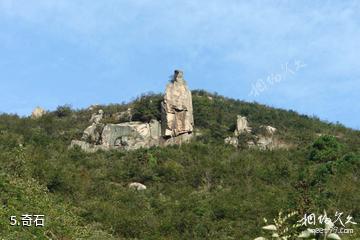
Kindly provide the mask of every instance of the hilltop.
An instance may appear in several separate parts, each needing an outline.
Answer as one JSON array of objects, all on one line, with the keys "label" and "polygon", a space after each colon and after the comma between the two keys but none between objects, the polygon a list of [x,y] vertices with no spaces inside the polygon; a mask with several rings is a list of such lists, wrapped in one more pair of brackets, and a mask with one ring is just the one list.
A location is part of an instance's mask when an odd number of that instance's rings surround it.
[{"label": "hilltop", "polygon": [[[103,123],[116,123],[128,121],[119,117],[118,113],[132,109],[132,120],[147,123],[153,119],[161,120],[161,102],[165,96],[161,94],[145,94],[128,103],[99,106],[76,110],[65,105],[52,112],[47,112],[36,118],[4,114],[0,115],[1,200],[3,205],[1,216],[0,235],[6,239],[51,239],[252,239],[260,235],[264,217],[272,220],[281,210],[288,211],[297,210],[300,215],[307,212],[322,213],[325,208],[330,215],[339,210],[360,220],[360,192],[359,186],[360,166],[360,132],[298,113],[228,98],[196,89],[192,94],[194,121],[194,138],[188,143],[170,146],[156,146],[128,151],[109,150],[86,153],[77,148],[69,149],[72,139],[80,139],[92,114],[100,109],[104,112]],[[248,148],[241,145],[237,148],[224,143],[225,138],[233,135],[236,125],[237,114],[246,117],[254,130],[261,125],[271,125],[277,129],[277,137],[289,145],[289,149],[277,149],[270,151]],[[12,215],[19,216],[26,213],[45,214],[48,224],[43,228],[29,228],[11,227],[6,220]],[[128,188],[130,182],[140,182],[147,186],[147,191],[134,191]],[[357,235],[344,235],[343,239],[358,239],[360,229],[355,227]]]}]

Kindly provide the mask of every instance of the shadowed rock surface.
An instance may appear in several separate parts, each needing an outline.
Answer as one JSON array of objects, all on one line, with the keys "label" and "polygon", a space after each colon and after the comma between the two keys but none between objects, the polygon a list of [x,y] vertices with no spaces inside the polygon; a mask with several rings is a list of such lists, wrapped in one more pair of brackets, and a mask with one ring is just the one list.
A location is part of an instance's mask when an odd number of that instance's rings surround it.
[{"label": "shadowed rock surface", "polygon": [[159,145],[160,137],[160,123],[154,119],[151,123],[133,122],[129,122],[117,124],[107,124],[104,128],[102,135],[102,145],[108,148],[118,148],[128,150],[132,150],[143,147],[143,148]]}]

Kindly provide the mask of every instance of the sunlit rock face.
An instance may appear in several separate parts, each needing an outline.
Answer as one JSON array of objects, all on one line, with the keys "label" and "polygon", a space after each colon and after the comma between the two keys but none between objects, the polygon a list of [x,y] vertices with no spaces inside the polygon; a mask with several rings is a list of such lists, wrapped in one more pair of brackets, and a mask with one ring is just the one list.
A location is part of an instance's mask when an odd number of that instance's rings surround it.
[{"label": "sunlit rock face", "polygon": [[161,107],[162,109],[162,135],[165,139],[165,143],[173,143],[177,144],[178,143],[189,141],[192,135],[194,127],[192,99],[191,91],[189,90],[187,85],[183,77],[183,72],[179,70],[175,70],[174,76],[171,82],[167,85],[163,102]]},{"label": "sunlit rock face", "polygon": [[237,115],[237,123],[236,128],[234,134],[236,136],[238,136],[243,133],[249,133],[251,132],[251,128],[248,125],[248,123],[247,118],[240,115]]},{"label": "sunlit rock face", "polygon": [[45,116],[46,112],[43,108],[39,107],[36,107],[32,112],[31,117],[32,119],[36,119],[41,118],[44,114]]},{"label": "sunlit rock face", "polygon": [[[73,140],[71,146],[78,146],[85,151],[92,152],[99,150],[119,149],[128,150],[132,150],[140,148],[146,148],[154,146],[164,146],[189,142],[193,136],[194,124],[192,100],[192,96],[183,77],[183,72],[179,70],[175,70],[173,78],[166,88],[163,100],[160,107],[162,112],[161,123],[154,119],[147,123],[141,122],[129,121],[127,122],[102,124],[104,113],[102,110],[93,114],[90,120],[91,126],[85,129],[83,134],[82,141]],[[119,113],[117,120],[121,121],[127,118],[131,120],[131,108],[128,111]]]},{"label": "sunlit rock face", "polygon": [[129,184],[129,188],[132,189],[139,191],[142,191],[147,189],[147,187],[143,184],[136,182],[131,183]]}]

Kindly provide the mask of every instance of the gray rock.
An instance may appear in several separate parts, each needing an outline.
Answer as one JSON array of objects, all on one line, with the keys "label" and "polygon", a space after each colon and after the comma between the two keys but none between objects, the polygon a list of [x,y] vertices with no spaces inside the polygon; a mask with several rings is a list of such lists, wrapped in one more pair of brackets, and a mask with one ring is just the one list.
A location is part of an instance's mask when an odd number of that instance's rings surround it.
[{"label": "gray rock", "polygon": [[101,139],[102,131],[104,126],[101,122],[104,113],[103,110],[100,109],[97,113],[92,114],[91,119],[88,121],[92,124],[84,130],[81,140],[92,144],[97,144],[95,145],[101,144]]},{"label": "gray rock", "polygon": [[150,130],[150,134],[151,138],[155,140],[159,140],[161,136],[161,125],[159,121],[155,120],[151,120],[149,124]]},{"label": "gray rock", "polygon": [[81,141],[73,140],[70,147],[77,146],[87,152],[94,152],[98,150],[106,150],[115,149],[132,150],[140,148],[148,148],[152,146],[160,145],[161,137],[161,126],[159,122],[153,119],[150,123],[134,122],[128,122],[117,124],[96,124],[94,123],[85,130]]},{"label": "gray rock", "polygon": [[104,113],[102,109],[101,109],[97,112],[99,113],[96,113],[92,114],[91,119],[88,121],[91,123],[99,124],[103,118],[103,115]]},{"label": "gray rock", "polygon": [[85,129],[82,136],[81,140],[92,144],[101,144],[101,137],[104,125],[99,123],[97,124],[93,123],[93,124]]},{"label": "gray rock", "polygon": [[147,148],[152,146],[159,145],[160,135],[159,136],[160,129],[159,131],[160,126],[159,122],[154,120],[150,123],[134,122],[129,122],[117,124],[107,124],[104,128],[102,134],[102,145],[110,149],[115,148],[128,150],[132,150],[140,148]]}]

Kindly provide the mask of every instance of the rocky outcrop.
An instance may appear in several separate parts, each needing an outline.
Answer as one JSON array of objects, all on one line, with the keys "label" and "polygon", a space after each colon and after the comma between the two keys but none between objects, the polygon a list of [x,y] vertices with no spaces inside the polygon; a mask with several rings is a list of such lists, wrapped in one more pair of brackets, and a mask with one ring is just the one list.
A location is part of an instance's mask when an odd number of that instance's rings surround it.
[{"label": "rocky outcrop", "polygon": [[104,126],[103,124],[94,124],[93,122],[93,124],[86,128],[83,133],[81,140],[92,144],[101,144],[101,138],[102,130]]},{"label": "rocky outcrop", "polygon": [[263,125],[256,129],[255,134],[251,127],[248,126],[248,122],[246,118],[239,115],[237,117],[237,123],[235,131],[233,136],[226,137],[224,141],[227,144],[233,145],[235,147],[240,147],[241,143],[238,139],[242,139],[248,148],[256,148],[262,150],[272,150],[278,148],[283,148],[285,144],[280,144],[275,135],[277,129],[271,126],[263,126]]},{"label": "rocky outcrop", "polygon": [[92,114],[91,119],[88,121],[92,124],[84,130],[82,138],[82,141],[89,143],[98,145],[101,144],[101,137],[104,126],[105,125],[100,122],[102,121],[104,112],[100,109],[97,113]]},{"label": "rocky outcrop", "polygon": [[102,149],[103,150],[115,149],[132,150],[140,148],[146,148],[154,146],[164,146],[174,144],[181,144],[190,141],[193,135],[194,126],[192,100],[191,92],[188,88],[181,71],[176,70],[172,81],[167,85],[164,99],[161,104],[162,118],[162,123],[156,120],[152,120],[148,123],[138,122],[133,121],[123,122],[121,121],[127,118],[131,121],[131,109],[117,114],[115,119],[123,123],[111,124],[106,124],[101,123],[104,113],[101,109],[98,113],[92,114],[90,121],[91,125],[85,129],[81,141],[76,140],[72,141],[71,147],[78,146],[85,151],[92,152]]},{"label": "rocky outcrop", "polygon": [[140,148],[145,148],[153,146],[159,145],[160,139],[160,124],[157,120],[153,120],[149,123],[135,122],[129,122],[117,124],[107,124],[104,128],[102,134],[102,145],[110,149],[117,149],[132,150]]},{"label": "rocky outcrop", "polygon": [[183,78],[183,72],[176,69],[172,81],[167,85],[165,93],[164,99],[161,106],[162,114],[162,135],[164,139],[165,144],[181,144],[182,142],[186,142],[191,139],[194,127],[192,99],[191,91],[189,90],[185,81]]},{"label": "rocky outcrop", "polygon": [[242,134],[251,133],[251,129],[248,124],[247,118],[240,115],[237,115],[236,128],[233,135],[228,137],[224,140],[226,144],[229,144],[235,146],[233,147],[238,147],[239,143],[239,141],[238,137]]},{"label": "rocky outcrop", "polygon": [[[79,146],[83,150],[87,152],[93,152],[99,150],[108,150],[113,149],[132,150],[140,148],[146,148],[159,145],[161,141],[161,135],[160,124],[157,120],[153,120],[149,123],[135,122],[128,122],[117,124],[106,124],[103,128],[95,129],[97,125],[94,124],[86,129],[83,135],[82,141],[73,140],[71,146]],[[85,139],[84,136],[89,136]],[[92,129],[90,132],[88,129]],[[91,134],[88,134],[89,131]]]},{"label": "rocky outcrop", "polygon": [[44,114],[45,116],[46,112],[43,108],[39,107],[36,107],[32,112],[31,117],[32,119],[36,119],[41,118]]},{"label": "rocky outcrop", "polygon": [[248,125],[248,123],[247,118],[240,115],[237,115],[237,123],[235,131],[234,130],[234,135],[237,136],[238,136],[243,133],[249,133],[251,132],[251,128]]},{"label": "rocky outcrop", "polygon": [[103,118],[104,113],[102,109],[101,109],[97,112],[99,113],[96,113],[92,114],[91,119],[89,121],[90,123],[95,124],[99,124]]},{"label": "rocky outcrop", "polygon": [[255,136],[255,140],[252,144],[251,147],[256,147],[260,149],[261,150],[272,150],[278,148],[277,140],[275,139],[274,135],[277,129],[271,126],[260,126],[261,134],[259,134]]}]

